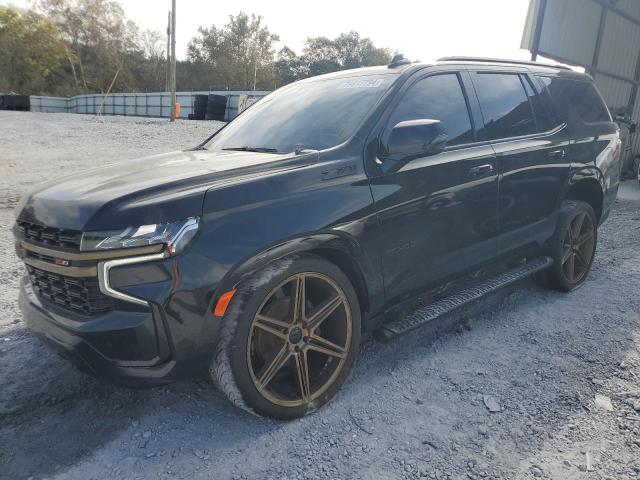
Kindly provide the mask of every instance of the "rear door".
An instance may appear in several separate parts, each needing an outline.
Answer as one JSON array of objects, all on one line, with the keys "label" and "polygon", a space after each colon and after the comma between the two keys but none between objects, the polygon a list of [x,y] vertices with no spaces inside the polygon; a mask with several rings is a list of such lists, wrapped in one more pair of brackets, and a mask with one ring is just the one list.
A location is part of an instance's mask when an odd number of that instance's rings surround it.
[{"label": "rear door", "polygon": [[489,144],[477,142],[471,109],[477,105],[469,102],[465,83],[471,86],[466,73],[444,71],[410,80],[396,104],[390,108],[382,122],[377,141],[383,146],[392,128],[400,122],[418,119],[439,119],[449,136],[445,152],[397,163],[381,160],[378,154],[370,163],[375,167],[369,177],[379,221],[381,236],[381,251],[387,300],[393,302],[489,260],[496,255],[497,177],[494,153]]},{"label": "rear door", "polygon": [[524,70],[506,71],[486,70],[473,72],[472,77],[485,125],[479,132],[480,139],[490,142],[496,154],[499,174],[499,247],[502,254],[513,253],[541,244],[551,236],[555,228],[558,201],[568,177],[571,166],[569,151],[571,136],[566,124],[556,117],[546,90]]}]

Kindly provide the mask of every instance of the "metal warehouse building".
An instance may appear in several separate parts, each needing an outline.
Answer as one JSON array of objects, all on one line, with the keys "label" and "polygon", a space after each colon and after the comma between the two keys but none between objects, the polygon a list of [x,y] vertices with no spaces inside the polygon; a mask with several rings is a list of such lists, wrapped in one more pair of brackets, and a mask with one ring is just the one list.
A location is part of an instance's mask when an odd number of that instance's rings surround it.
[{"label": "metal warehouse building", "polygon": [[[614,117],[624,116],[634,122],[640,121],[640,96],[637,91],[640,84],[640,0],[531,0],[521,46],[531,51],[534,60],[540,55],[567,64],[581,66],[594,78]],[[635,155],[640,155],[640,135],[630,134],[625,161],[629,167]],[[627,130],[622,123],[623,133]]]}]

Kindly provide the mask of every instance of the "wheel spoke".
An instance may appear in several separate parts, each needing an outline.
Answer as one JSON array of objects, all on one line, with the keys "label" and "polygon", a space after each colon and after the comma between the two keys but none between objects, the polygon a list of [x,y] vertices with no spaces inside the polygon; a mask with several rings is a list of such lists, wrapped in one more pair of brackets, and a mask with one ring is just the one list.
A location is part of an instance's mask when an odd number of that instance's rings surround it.
[{"label": "wheel spoke", "polygon": [[295,354],[296,371],[296,375],[302,399],[305,402],[309,400],[311,394],[310,387],[309,367],[306,354],[307,353],[303,350]]},{"label": "wheel spoke", "polygon": [[579,249],[575,251],[575,256],[578,261],[585,267],[589,266],[588,265],[588,262],[582,252]]},{"label": "wheel spoke", "polygon": [[259,314],[256,317],[256,322],[258,323],[267,325],[276,328],[288,328],[291,326],[288,323],[265,315]]},{"label": "wheel spoke", "polygon": [[566,265],[566,271],[565,271],[567,278],[570,282],[574,282],[575,266],[575,254],[572,252],[569,257],[565,265]]},{"label": "wheel spoke", "polygon": [[347,352],[346,348],[341,347],[338,345],[324,338],[314,334],[310,338],[307,347],[310,350],[324,354],[330,356],[338,358],[343,358],[346,356]]},{"label": "wheel spoke", "polygon": [[294,285],[294,289],[292,295],[290,296],[291,300],[291,306],[294,311],[290,311],[293,324],[304,321],[305,317],[305,306],[306,302],[305,295],[305,278],[304,274],[300,274],[293,279]]},{"label": "wheel spoke", "polygon": [[572,225],[573,229],[572,234],[572,239],[574,243],[579,238],[586,215],[585,213],[579,213],[574,220]]},{"label": "wheel spoke", "polygon": [[572,252],[571,246],[570,245],[568,246],[563,246],[563,252],[561,260],[561,264],[563,265],[566,263],[570,256]]},{"label": "wheel spoke", "polygon": [[314,310],[313,314],[309,317],[308,322],[308,327],[312,332],[335,311],[339,306],[343,304],[343,298],[339,295],[335,295],[327,300],[317,308]]},{"label": "wheel spoke", "polygon": [[258,329],[282,340],[287,340],[287,335],[263,321],[256,320],[253,324],[254,328]]},{"label": "wheel spoke", "polygon": [[258,377],[258,390],[263,390],[269,383],[273,378],[278,371],[283,367],[290,357],[291,353],[285,344],[267,367],[262,369],[261,373]]},{"label": "wheel spoke", "polygon": [[580,247],[581,246],[593,239],[594,235],[593,231],[589,229],[589,231],[583,234],[580,237],[579,236],[575,242],[576,246]]},{"label": "wheel spoke", "polygon": [[565,238],[565,242],[564,243],[571,245],[573,244],[573,234],[572,230],[573,226],[573,223],[571,223],[568,228],[567,231]]}]

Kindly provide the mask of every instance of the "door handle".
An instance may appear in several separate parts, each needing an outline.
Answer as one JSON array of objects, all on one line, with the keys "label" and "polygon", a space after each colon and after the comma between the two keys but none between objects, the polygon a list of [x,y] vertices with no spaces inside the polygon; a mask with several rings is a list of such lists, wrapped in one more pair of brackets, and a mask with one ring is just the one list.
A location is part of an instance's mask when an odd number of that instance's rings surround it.
[{"label": "door handle", "polygon": [[484,164],[486,165],[475,166],[477,167],[472,167],[469,171],[469,175],[472,177],[477,177],[475,178],[483,177],[492,173],[493,173],[494,169],[493,165],[491,164]]},{"label": "door handle", "polygon": [[552,159],[564,159],[566,156],[566,151],[563,149],[558,149],[560,150],[555,150],[548,153],[548,157]]}]

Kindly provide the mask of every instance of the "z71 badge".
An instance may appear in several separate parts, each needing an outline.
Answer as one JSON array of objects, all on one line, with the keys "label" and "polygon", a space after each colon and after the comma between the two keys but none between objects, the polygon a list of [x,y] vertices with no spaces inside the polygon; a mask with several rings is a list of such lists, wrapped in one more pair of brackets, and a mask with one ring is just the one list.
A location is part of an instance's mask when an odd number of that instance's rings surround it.
[{"label": "z71 badge", "polygon": [[321,179],[322,181],[340,177],[354,174],[356,172],[357,168],[356,164],[350,164],[342,166],[333,169],[327,170],[323,170],[321,173]]}]

